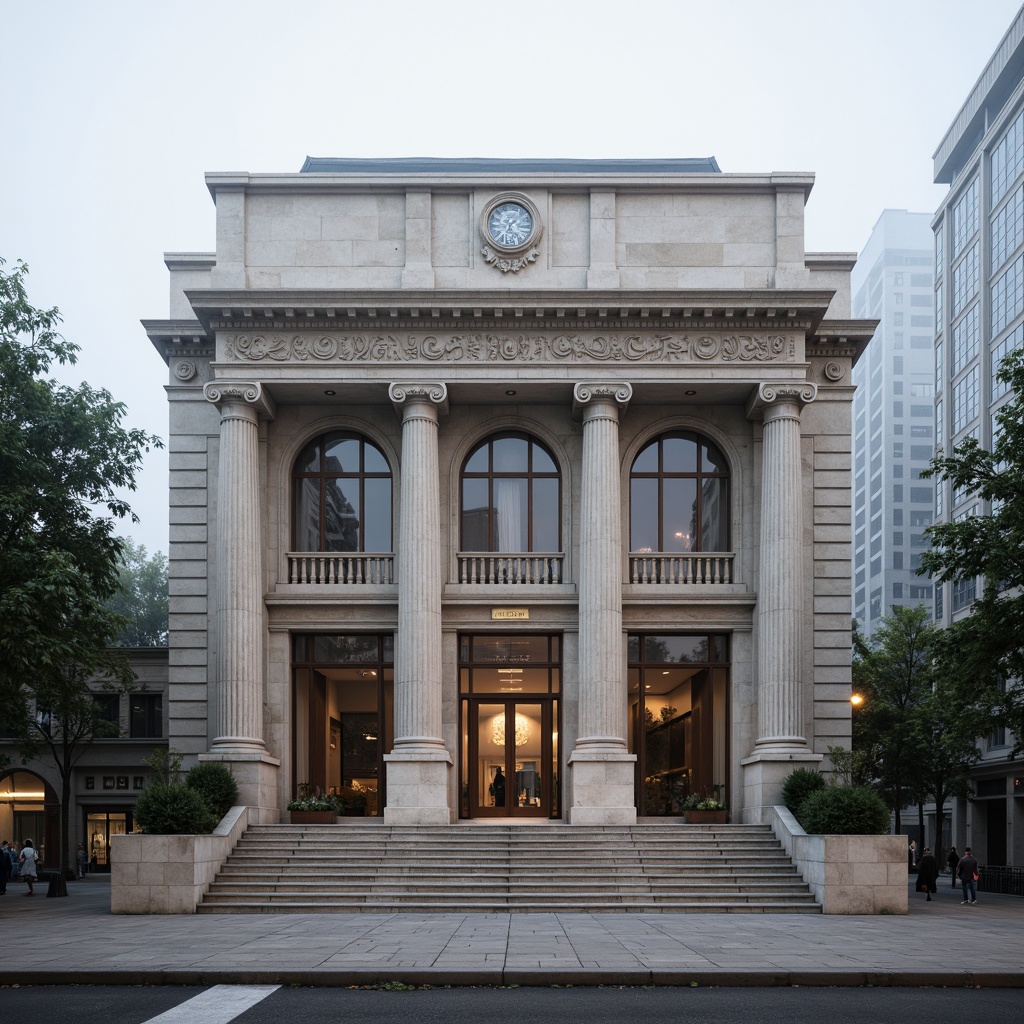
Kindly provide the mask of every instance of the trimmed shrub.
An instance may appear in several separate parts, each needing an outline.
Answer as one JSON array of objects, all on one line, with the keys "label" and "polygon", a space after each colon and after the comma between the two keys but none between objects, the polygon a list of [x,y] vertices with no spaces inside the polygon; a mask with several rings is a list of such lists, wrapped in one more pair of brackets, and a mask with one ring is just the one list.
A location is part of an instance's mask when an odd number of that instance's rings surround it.
[{"label": "trimmed shrub", "polygon": [[799,817],[800,823],[808,834],[822,834],[878,835],[888,833],[890,822],[889,810],[875,791],[867,787],[855,786],[828,786],[810,794],[802,804]]},{"label": "trimmed shrub", "polygon": [[801,813],[800,809],[805,801],[812,793],[825,787],[825,779],[817,770],[801,768],[794,771],[785,779],[783,786],[783,800],[786,806],[799,821]]},{"label": "trimmed shrub", "polygon": [[163,835],[190,835],[211,833],[218,822],[207,806],[199,792],[182,783],[154,783],[141,794],[135,806],[134,818],[144,833]]},{"label": "trimmed shrub", "polygon": [[238,800],[238,786],[227,766],[220,762],[202,762],[191,767],[185,776],[185,784],[200,794],[210,811],[219,821]]}]

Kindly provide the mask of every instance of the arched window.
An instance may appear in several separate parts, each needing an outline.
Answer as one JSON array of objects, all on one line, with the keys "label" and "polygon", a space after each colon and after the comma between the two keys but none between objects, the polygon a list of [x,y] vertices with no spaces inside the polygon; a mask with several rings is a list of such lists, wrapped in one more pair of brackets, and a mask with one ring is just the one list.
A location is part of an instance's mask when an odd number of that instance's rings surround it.
[{"label": "arched window", "polygon": [[630,549],[634,552],[680,553],[701,551],[720,552],[729,550],[729,473],[727,463],[718,449],[705,438],[693,432],[675,431],[663,434],[646,446],[634,460],[630,477]]},{"label": "arched window", "polygon": [[307,445],[296,460],[293,472],[293,529],[296,551],[387,552],[392,551],[392,484],[390,468],[384,454],[370,441],[356,433],[338,431],[322,435]]},{"label": "arched window", "polygon": [[494,435],[475,448],[465,462],[461,477],[461,547],[464,551],[487,552],[557,552],[561,550],[560,513],[560,476],[554,459],[545,447],[525,434],[505,433]]}]

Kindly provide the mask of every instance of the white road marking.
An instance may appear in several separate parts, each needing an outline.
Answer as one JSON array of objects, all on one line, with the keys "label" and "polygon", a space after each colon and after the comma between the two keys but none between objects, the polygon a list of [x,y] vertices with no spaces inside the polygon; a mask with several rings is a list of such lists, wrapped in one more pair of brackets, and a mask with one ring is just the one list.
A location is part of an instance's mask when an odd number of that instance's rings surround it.
[{"label": "white road marking", "polygon": [[216,985],[171,1009],[150,1019],[146,1024],[226,1024],[279,989],[280,985]]}]

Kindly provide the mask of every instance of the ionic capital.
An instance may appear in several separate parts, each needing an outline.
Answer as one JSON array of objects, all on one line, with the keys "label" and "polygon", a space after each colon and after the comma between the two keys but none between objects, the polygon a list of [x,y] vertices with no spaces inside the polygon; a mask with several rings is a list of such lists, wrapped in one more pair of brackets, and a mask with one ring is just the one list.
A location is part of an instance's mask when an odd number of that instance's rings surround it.
[{"label": "ionic capital", "polygon": [[612,403],[614,407],[625,409],[632,396],[632,386],[627,382],[580,381],[574,385],[573,396],[573,416],[578,419],[583,415],[583,407],[594,404]]},{"label": "ionic capital", "polygon": [[205,384],[203,389],[206,400],[216,405],[224,414],[231,405],[247,407],[255,410],[257,414],[271,420],[276,417],[276,406],[271,397],[258,382],[232,381],[214,381]]},{"label": "ionic capital", "polygon": [[809,382],[777,383],[761,383],[748,401],[746,410],[748,418],[756,418],[759,414],[765,421],[788,415],[799,417],[799,413],[803,406],[815,400],[817,395],[817,385]]},{"label": "ionic capital", "polygon": [[399,415],[403,415],[403,406],[406,410],[413,404],[427,404],[437,407],[438,412],[448,413],[448,404],[447,387],[445,383],[434,381],[419,381],[417,382],[395,382],[390,384],[388,389],[389,397]]}]

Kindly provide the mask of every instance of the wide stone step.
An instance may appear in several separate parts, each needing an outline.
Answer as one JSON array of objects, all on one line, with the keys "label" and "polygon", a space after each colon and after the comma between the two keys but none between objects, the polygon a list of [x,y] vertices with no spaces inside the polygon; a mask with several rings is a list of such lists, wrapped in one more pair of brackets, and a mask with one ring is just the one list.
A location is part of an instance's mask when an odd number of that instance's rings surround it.
[{"label": "wide stone step", "polygon": [[560,823],[524,826],[388,826],[378,822],[317,826],[261,825],[248,829],[198,908],[202,913],[445,912],[821,912],[809,890],[767,827],[658,825],[570,827]]}]

